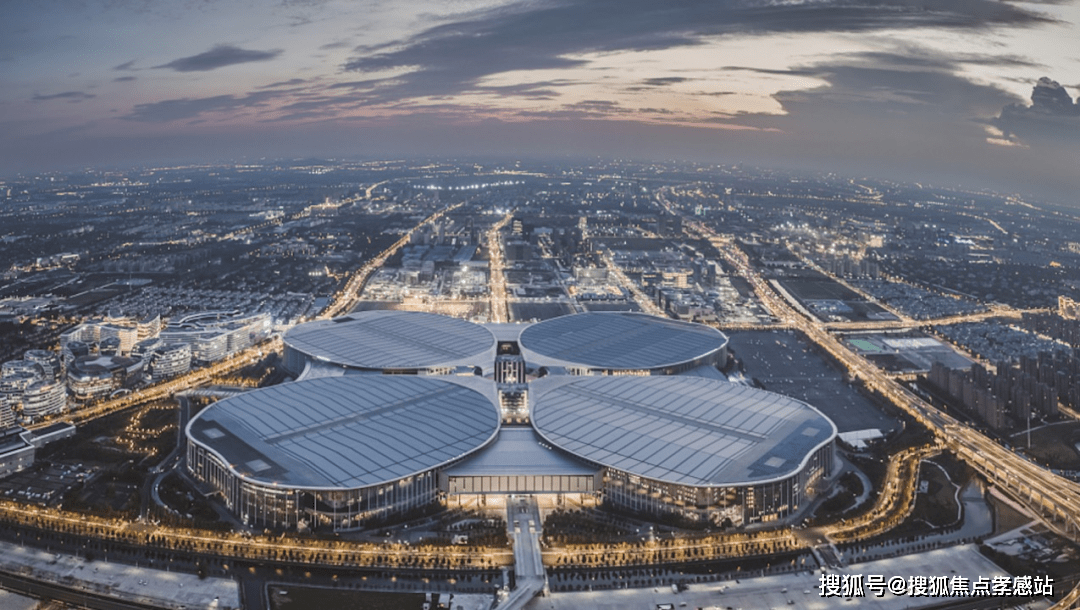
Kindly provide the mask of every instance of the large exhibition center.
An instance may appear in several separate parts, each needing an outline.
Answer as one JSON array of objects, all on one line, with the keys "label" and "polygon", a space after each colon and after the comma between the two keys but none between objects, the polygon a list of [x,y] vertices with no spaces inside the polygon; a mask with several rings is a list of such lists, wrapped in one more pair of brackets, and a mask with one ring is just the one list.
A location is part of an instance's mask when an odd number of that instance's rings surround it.
[{"label": "large exhibition center", "polygon": [[[287,367],[298,380],[226,398],[203,410],[187,427],[189,473],[219,491],[229,509],[246,523],[266,527],[351,529],[439,504],[451,506],[491,500],[510,494],[538,494],[560,503],[603,504],[645,516],[672,515],[731,527],[793,518],[825,488],[834,471],[836,426],[813,407],[795,399],[727,381],[720,369],[727,360],[727,337],[710,327],[632,313],[573,314],[528,325],[482,325],[422,312],[371,311],[298,326],[285,335]],[[526,396],[528,418],[509,417],[508,396]],[[496,375],[498,361],[517,360],[525,379]]]}]

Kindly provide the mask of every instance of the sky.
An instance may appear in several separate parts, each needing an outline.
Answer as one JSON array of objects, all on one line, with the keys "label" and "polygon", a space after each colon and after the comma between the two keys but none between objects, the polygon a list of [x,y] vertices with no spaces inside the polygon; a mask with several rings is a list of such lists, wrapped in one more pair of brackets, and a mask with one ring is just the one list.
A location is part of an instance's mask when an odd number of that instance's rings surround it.
[{"label": "sky", "polygon": [[0,4],[0,175],[88,166],[313,156],[375,157],[452,156],[667,159],[787,167],[1014,191],[1080,204],[1080,1],[920,0],[523,0],[220,0],[3,0]]}]

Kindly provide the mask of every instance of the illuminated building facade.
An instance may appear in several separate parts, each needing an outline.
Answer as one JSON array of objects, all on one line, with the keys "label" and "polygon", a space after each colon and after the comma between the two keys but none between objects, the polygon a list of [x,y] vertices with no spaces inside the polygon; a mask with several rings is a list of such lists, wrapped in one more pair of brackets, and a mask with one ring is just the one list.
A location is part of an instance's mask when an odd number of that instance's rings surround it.
[{"label": "illuminated building facade", "polygon": [[[811,405],[780,395],[728,382],[717,368],[727,362],[727,336],[709,327],[639,314],[578,314],[529,325],[479,325],[440,316],[412,312],[372,311],[298,326],[285,336],[287,368],[301,380],[227,398],[201,412],[187,427],[189,473],[220,491],[229,509],[247,523],[264,527],[349,529],[403,515],[436,502],[452,505],[493,495],[543,494],[561,501],[568,496],[584,504],[605,503],[634,513],[732,526],[780,521],[797,515],[828,484],[834,473],[836,426]],[[509,418],[501,406],[511,394],[522,398],[522,416]]]}]

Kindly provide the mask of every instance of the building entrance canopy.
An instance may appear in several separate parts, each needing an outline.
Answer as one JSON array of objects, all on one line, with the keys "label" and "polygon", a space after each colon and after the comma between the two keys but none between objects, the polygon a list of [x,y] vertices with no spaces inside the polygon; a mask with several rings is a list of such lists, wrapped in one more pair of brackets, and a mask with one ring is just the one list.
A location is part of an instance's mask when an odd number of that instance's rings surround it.
[{"label": "building entrance canopy", "polygon": [[531,427],[503,427],[495,441],[466,460],[448,468],[440,476],[440,489],[450,494],[591,493],[600,488],[600,471],[561,453],[545,444]]}]

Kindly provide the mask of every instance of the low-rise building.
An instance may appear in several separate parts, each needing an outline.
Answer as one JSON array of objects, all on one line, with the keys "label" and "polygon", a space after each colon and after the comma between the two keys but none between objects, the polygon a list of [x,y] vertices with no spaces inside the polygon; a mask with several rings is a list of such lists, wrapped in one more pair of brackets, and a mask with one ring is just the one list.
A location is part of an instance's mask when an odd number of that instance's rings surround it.
[{"label": "low-rise building", "polygon": [[107,396],[115,390],[132,386],[142,380],[144,361],[121,356],[87,356],[75,360],[68,371],[68,387],[75,400],[87,400]]},{"label": "low-rise building", "polygon": [[36,349],[34,350],[28,350],[23,357],[24,361],[36,363],[41,367],[46,379],[53,381],[63,381],[65,373],[64,364],[60,354],[47,350]]},{"label": "low-rise building", "polygon": [[0,433],[15,425],[17,414],[17,410],[20,405],[20,401],[15,398],[5,394],[0,394]]},{"label": "low-rise building", "polygon": [[75,435],[76,427],[71,423],[58,423],[33,431],[28,431],[19,427],[12,427],[5,429],[0,429],[0,478],[7,476],[26,469],[33,465],[36,455],[36,450],[48,444]]},{"label": "low-rise building", "polygon": [[67,395],[66,386],[63,381],[54,381],[50,379],[38,381],[28,386],[23,394],[22,411],[25,418],[35,421],[47,416],[62,413],[67,407]]},{"label": "low-rise building", "polygon": [[173,320],[161,331],[160,338],[167,344],[181,343],[190,345],[192,360],[199,363],[209,363],[219,360],[253,345],[269,337],[272,327],[270,315],[264,312],[248,315],[238,311],[213,311],[193,314]]},{"label": "low-rise building", "polygon": [[4,477],[26,469],[34,463],[36,447],[24,438],[25,430],[15,427],[0,431],[0,477]]},{"label": "low-rise building", "polygon": [[182,343],[167,345],[161,345],[151,356],[149,362],[149,373],[154,381],[165,379],[184,374],[190,371],[192,359],[192,350],[191,345]]}]

